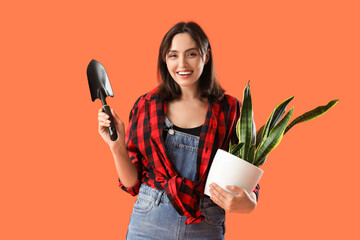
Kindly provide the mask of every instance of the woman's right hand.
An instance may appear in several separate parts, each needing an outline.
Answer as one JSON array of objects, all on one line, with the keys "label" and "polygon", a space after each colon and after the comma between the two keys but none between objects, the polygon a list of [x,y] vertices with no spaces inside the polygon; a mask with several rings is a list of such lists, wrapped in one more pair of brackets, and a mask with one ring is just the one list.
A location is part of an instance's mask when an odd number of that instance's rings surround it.
[{"label": "woman's right hand", "polygon": [[110,138],[108,128],[110,125],[109,115],[104,112],[102,107],[101,109],[100,107],[98,114],[98,124],[99,122],[98,129],[99,133],[104,140],[109,146],[110,148],[117,147],[125,147],[125,130],[123,122],[120,119],[116,114],[112,108],[111,110],[111,114],[112,112],[114,124],[118,135],[118,137],[116,141],[112,141]]}]

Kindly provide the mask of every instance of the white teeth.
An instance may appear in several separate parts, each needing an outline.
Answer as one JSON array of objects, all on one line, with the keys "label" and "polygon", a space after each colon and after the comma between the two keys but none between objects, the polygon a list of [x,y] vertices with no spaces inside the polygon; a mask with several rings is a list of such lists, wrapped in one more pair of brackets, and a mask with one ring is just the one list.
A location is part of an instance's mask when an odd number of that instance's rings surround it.
[{"label": "white teeth", "polygon": [[187,75],[192,73],[190,72],[178,72],[178,74],[183,75]]}]

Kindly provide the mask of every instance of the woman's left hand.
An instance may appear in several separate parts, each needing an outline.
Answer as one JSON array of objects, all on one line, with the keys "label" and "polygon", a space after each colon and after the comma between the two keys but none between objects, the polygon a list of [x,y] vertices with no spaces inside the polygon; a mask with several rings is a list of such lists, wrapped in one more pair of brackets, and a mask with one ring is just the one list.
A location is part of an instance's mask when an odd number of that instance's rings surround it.
[{"label": "woman's left hand", "polygon": [[228,212],[249,213],[255,209],[257,204],[256,201],[256,197],[255,193],[248,194],[244,189],[233,185],[231,186],[226,186],[227,189],[236,193],[234,194],[230,193],[223,189],[215,183],[210,183],[210,188],[211,200]]}]

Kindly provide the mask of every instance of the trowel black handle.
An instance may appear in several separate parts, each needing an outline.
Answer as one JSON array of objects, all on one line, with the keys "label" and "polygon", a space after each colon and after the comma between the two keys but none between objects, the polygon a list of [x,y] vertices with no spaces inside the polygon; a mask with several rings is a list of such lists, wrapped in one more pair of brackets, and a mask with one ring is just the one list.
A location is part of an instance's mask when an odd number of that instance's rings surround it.
[{"label": "trowel black handle", "polygon": [[108,129],[109,131],[110,138],[113,142],[114,141],[116,140],[118,136],[117,137],[117,132],[114,124],[113,117],[111,113],[110,107],[108,105],[104,105],[103,107],[103,111],[107,114],[109,115],[109,120],[111,121],[110,126]]}]

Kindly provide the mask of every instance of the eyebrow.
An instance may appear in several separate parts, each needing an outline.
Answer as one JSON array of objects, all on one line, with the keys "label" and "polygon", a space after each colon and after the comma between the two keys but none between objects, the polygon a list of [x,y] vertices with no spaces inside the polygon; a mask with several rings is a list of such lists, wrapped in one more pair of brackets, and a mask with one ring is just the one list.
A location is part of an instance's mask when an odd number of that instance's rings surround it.
[{"label": "eyebrow", "polygon": [[[185,52],[193,50],[195,50],[199,51],[199,49],[194,47],[195,48],[192,48],[185,50]],[[176,50],[169,50],[169,54],[171,52],[179,52]]]}]

